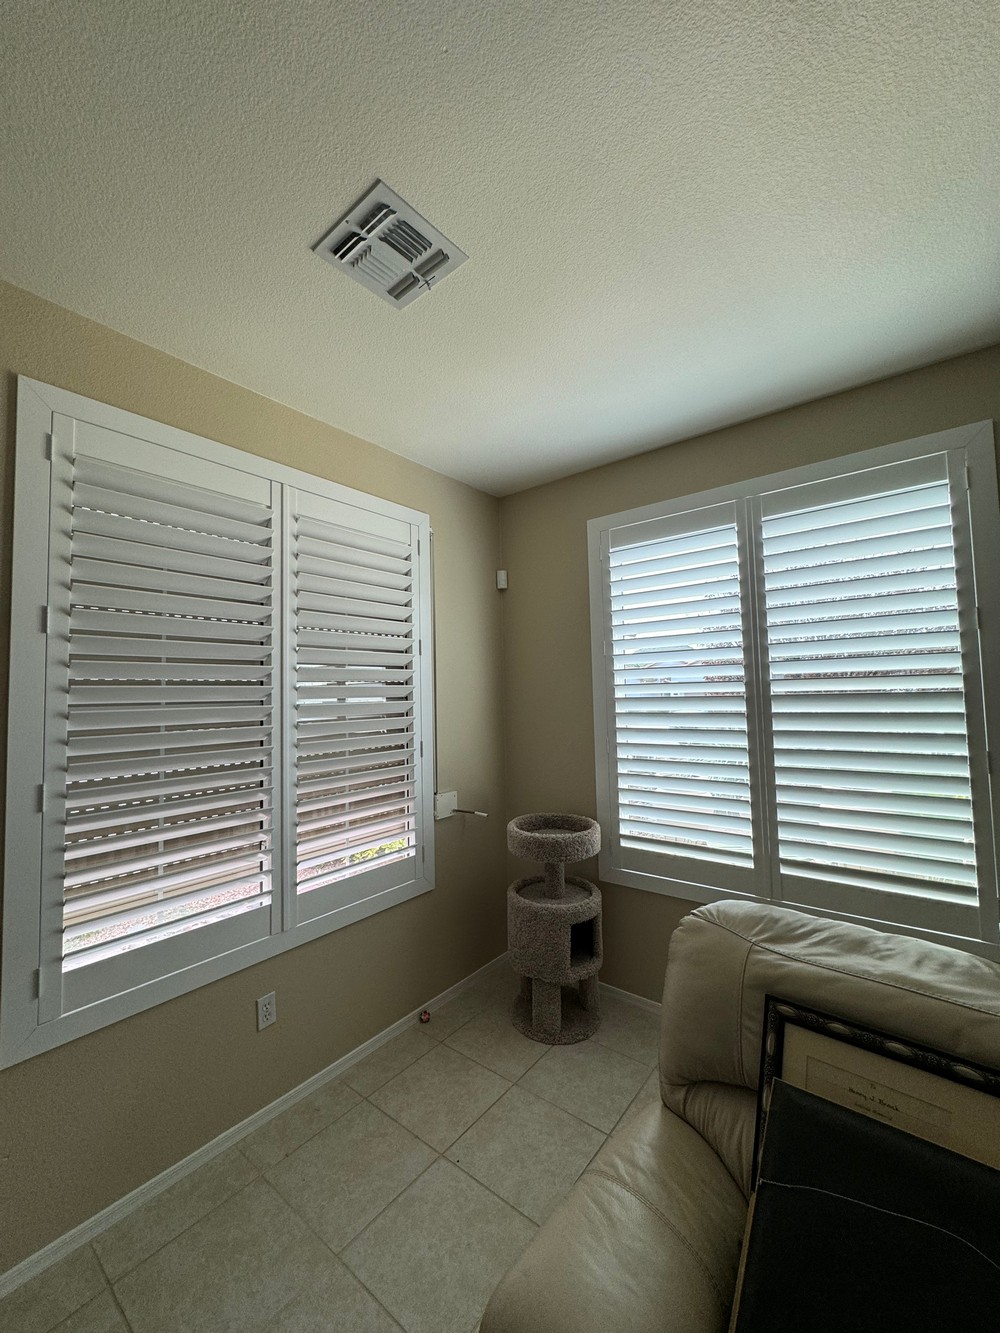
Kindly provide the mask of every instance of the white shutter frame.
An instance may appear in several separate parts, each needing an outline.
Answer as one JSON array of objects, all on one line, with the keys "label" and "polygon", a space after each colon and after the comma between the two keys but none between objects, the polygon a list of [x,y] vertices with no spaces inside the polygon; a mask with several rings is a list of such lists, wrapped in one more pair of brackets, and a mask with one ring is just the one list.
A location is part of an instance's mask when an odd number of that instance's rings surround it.
[{"label": "white shutter frame", "polygon": [[[680,853],[682,826],[677,841],[655,850],[653,842],[642,848],[636,836],[623,837],[623,803],[619,778],[619,755],[630,747],[620,730],[631,712],[640,715],[641,701],[616,698],[615,604],[638,600],[614,591],[612,564],[614,550],[634,551],[637,572],[644,562],[644,550],[654,543],[689,537],[693,553],[716,545],[713,534],[732,524],[736,535],[740,617],[743,645],[739,653],[746,696],[747,754],[759,745],[752,709],[753,676],[748,639],[750,609],[747,599],[747,554],[743,515],[731,499],[716,499],[702,506],[682,501],[676,508],[654,506],[637,512],[637,521],[631,525],[628,513],[588,524],[591,577],[591,603],[598,817],[603,831],[599,865],[602,878],[663,893],[680,892],[696,901],[712,901],[719,896],[760,896],[768,869],[761,855],[760,802],[751,801],[747,831],[752,847],[752,864],[727,863]],[[663,805],[662,830],[669,835],[672,809],[679,809],[677,799]],[[694,625],[704,610],[695,600],[688,617]],[[702,692],[697,679],[704,668],[693,668],[692,689]],[[720,844],[732,841],[720,824],[716,835]],[[692,780],[700,762],[693,750]],[[679,818],[699,823],[697,812]],[[703,806],[704,798],[695,793],[695,805]],[[643,804],[659,804],[647,794]],[[639,742],[638,750],[648,749],[648,742]],[[732,716],[742,716],[742,709],[736,708]],[[657,784],[651,776],[644,785]]]},{"label": "white shutter frame", "polygon": [[[280,925],[280,907],[271,894],[274,823],[269,767],[276,717],[276,680],[272,656],[279,609],[263,584],[241,585],[239,602],[214,596],[215,556],[202,556],[204,574],[200,597],[165,598],[152,578],[140,577],[143,592],[128,593],[135,558],[152,573],[160,562],[169,564],[175,544],[195,528],[227,535],[228,544],[264,543],[274,564],[282,541],[272,483],[203,459],[189,460],[183,481],[172,480],[173,455],[161,447],[54,413],[52,439],[44,782],[50,795],[44,823],[39,1021],[43,1024],[272,934]],[[148,631],[147,618],[174,642],[192,623],[207,626],[223,648],[241,621],[253,622],[257,656],[270,662],[254,686],[204,686],[196,673],[179,685],[115,684],[117,665],[111,658],[107,683],[90,685],[87,666],[69,673],[69,652],[85,663],[94,651],[107,660],[103,643],[79,653],[73,599],[113,607],[129,644]],[[244,762],[197,776],[197,756],[186,765],[189,776],[148,779],[152,768],[138,756],[157,749],[155,734],[138,741],[127,729],[204,717],[199,748],[212,746],[228,710],[258,721],[244,736],[258,748],[261,763]],[[172,523],[159,531],[153,554],[136,556],[130,542],[119,543],[120,563],[103,562],[93,582],[79,582],[77,535],[92,529],[106,512],[146,515],[139,523],[158,523],[166,506],[155,495],[170,495]],[[116,742],[120,771],[96,778],[108,790],[67,798],[67,786],[90,778],[89,767],[67,769],[67,737],[87,738],[93,729]],[[86,861],[88,873],[66,864],[66,851],[95,836],[90,807],[108,827]],[[246,808],[243,836],[227,835],[222,788]],[[200,833],[177,839],[178,799],[189,793],[183,828],[203,810],[207,823]],[[116,830],[126,831],[125,845],[136,845],[128,826],[146,827],[144,855],[119,856]],[[105,928],[121,937],[79,947],[80,939]],[[162,843],[148,825],[165,818],[173,836]],[[227,697],[254,699],[254,707],[226,710]],[[186,934],[179,922],[153,921],[163,908],[184,918]],[[187,640],[187,656],[199,657],[201,639]],[[80,917],[79,904],[88,907],[88,925],[67,925]],[[220,893],[240,892],[240,901],[222,905]],[[146,811],[129,804],[138,797],[156,802]],[[199,669],[203,678],[214,678],[215,661]],[[94,577],[88,556],[84,558],[83,580]],[[147,607],[168,613],[144,617]],[[160,857],[148,853],[159,842]],[[131,651],[119,654],[128,666]]]},{"label": "white shutter frame", "polygon": [[[429,529],[427,515],[25,377],[19,377],[17,397],[8,751],[0,1019],[0,1069],[235,972],[433,888],[432,762],[434,753],[431,710]],[[187,945],[176,947],[171,971],[126,982],[132,988],[110,995],[99,977],[100,966],[78,968],[71,984],[80,1006],[41,1022],[62,1000],[53,990],[53,971],[42,977],[41,914],[42,830],[59,788],[49,788],[43,817],[42,750],[46,703],[46,622],[50,496],[50,438],[57,415],[72,419],[78,432],[116,432],[126,440],[138,465],[149,451],[171,450],[179,485],[201,464],[244,473],[250,486],[301,487],[375,514],[387,514],[416,525],[424,548],[419,564],[421,628],[425,659],[418,706],[424,752],[419,761],[421,873],[405,890],[373,895],[334,914],[294,926],[281,918],[282,930],[253,939],[256,911],[189,932]],[[72,747],[74,765],[115,764],[116,746],[89,729]],[[252,642],[216,646],[206,631],[194,630],[199,656],[211,660],[253,661]],[[179,574],[197,572],[203,541],[182,539],[184,547],[170,563]],[[108,560],[117,539],[96,536],[81,545],[81,560]],[[237,561],[218,566],[228,579],[248,584],[259,578],[251,564]],[[106,623],[97,628],[79,628],[78,641],[90,648],[111,643]],[[280,817],[273,824],[275,887],[284,885],[281,827]],[[231,927],[210,958],[195,940],[220,925]],[[143,651],[145,640],[116,638],[115,652],[134,644],[136,668],[154,655]],[[279,809],[284,767],[280,753],[275,754],[275,807]],[[163,590],[184,596],[189,585],[168,575]],[[155,656],[182,663],[188,654],[169,647]],[[280,678],[282,635],[277,635],[272,659]],[[240,524],[244,512],[238,499],[231,508],[232,521]],[[282,587],[275,583],[276,614],[283,614]],[[151,961],[159,943],[134,951]],[[81,978],[89,972],[96,990],[88,996]],[[143,670],[136,669],[128,680],[141,687]],[[233,726],[222,727],[228,742],[238,739]],[[278,921],[283,905],[275,895],[271,900]],[[134,543],[141,534],[133,525],[127,535]],[[160,779],[171,779],[172,757]]]},{"label": "white shutter frame", "polygon": [[[605,830],[600,873],[604,879],[700,902],[714,902],[735,894],[702,866],[687,880],[650,868],[623,870],[617,852],[617,806],[611,753],[614,725],[608,651],[608,531],[634,524],[652,530],[669,517],[729,501],[746,510],[750,597],[755,601],[762,595],[762,556],[757,540],[761,495],[770,490],[825,482],[842,490],[844,478],[856,473],[863,490],[863,474],[875,468],[947,452],[955,497],[963,487],[957,484],[965,467],[972,479],[969,495],[970,533],[963,538],[960,521],[955,528],[956,552],[975,549],[974,575],[987,593],[960,609],[966,704],[979,880],[977,908],[937,901],[933,890],[923,900],[899,894],[900,912],[885,911],[887,893],[859,888],[838,898],[826,885],[788,874],[782,887],[776,857],[769,856],[771,880],[749,896],[790,901],[822,915],[845,917],[935,939],[1000,960],[1000,925],[997,898],[995,831],[1000,828],[1000,781],[991,775],[986,739],[1000,737],[1000,602],[991,591],[1000,581],[1000,532],[993,422],[986,421],[741,483],[592,520],[588,526],[598,816]],[[754,685],[757,700],[750,710],[751,752],[758,776],[757,795],[769,848],[777,838],[766,626],[756,605],[751,646],[755,655]],[[986,679],[982,682],[975,668],[977,653]],[[874,908],[881,897],[882,915]]]},{"label": "white shutter frame", "polygon": [[[852,915],[976,937],[979,933],[979,888],[993,881],[987,839],[968,847],[987,786],[985,768],[976,775],[976,749],[967,714],[979,711],[974,577],[966,495],[966,451],[952,449],[801,486],[765,492],[756,501],[768,564],[759,574],[767,608],[770,667],[762,673],[775,692],[772,735],[782,751],[772,770],[779,826],[772,841],[780,865],[775,896],[793,904],[836,906]],[[965,798],[936,819],[922,812],[928,797],[900,794],[917,779],[894,777],[895,772],[947,776]],[[902,593],[893,569],[916,568],[913,556],[884,557],[896,540],[871,541],[867,533],[901,529],[913,531],[920,568],[951,570],[946,577],[914,575]],[[911,619],[926,624],[930,615],[907,616],[900,630],[897,612],[901,606],[940,607],[948,632],[935,636],[910,628]],[[848,719],[862,696],[849,687],[863,673],[871,673],[873,703],[854,715],[854,728],[826,722],[832,710]],[[925,663],[950,675],[915,677]],[[873,607],[861,621],[849,621],[859,603]],[[802,766],[815,749],[820,765]],[[804,694],[795,685],[804,670]],[[831,769],[838,792],[829,792]],[[817,597],[825,612],[816,618]]]},{"label": "white shutter frame", "polygon": [[[372,514],[302,487],[285,490],[289,557],[286,576],[286,630],[282,636],[289,654],[286,709],[286,828],[293,831],[302,812],[297,846],[286,850],[286,910],[291,921],[304,922],[332,916],[368,900],[401,901],[426,885],[427,838],[432,826],[432,765],[426,763],[430,728],[423,707],[431,665],[429,609],[429,524],[394,514]],[[412,828],[412,848],[338,869],[335,863],[374,846],[402,826]],[[357,776],[368,772],[373,780],[392,779],[385,797],[377,786],[356,788]],[[412,775],[400,791],[398,773],[412,766]],[[401,819],[390,812],[401,803],[413,811]],[[354,811],[355,827],[351,829],[347,812]],[[334,697],[323,700],[324,687]]]}]

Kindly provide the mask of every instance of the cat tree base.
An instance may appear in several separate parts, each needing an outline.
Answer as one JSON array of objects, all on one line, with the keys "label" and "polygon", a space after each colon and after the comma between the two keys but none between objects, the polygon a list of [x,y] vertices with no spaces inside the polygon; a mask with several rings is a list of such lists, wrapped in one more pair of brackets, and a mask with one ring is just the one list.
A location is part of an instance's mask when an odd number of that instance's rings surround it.
[{"label": "cat tree base", "polygon": [[550,897],[546,877],[532,877],[515,881],[508,890],[508,930],[511,966],[521,977],[520,992],[512,1007],[512,1025],[525,1036],[546,1044],[571,1044],[588,1038],[600,1025],[598,974],[602,962],[601,895],[595,885],[581,878],[565,876],[559,898]]},{"label": "cat tree base", "polygon": [[577,986],[562,987],[522,976],[520,993],[514,1002],[511,1016],[514,1027],[530,1039],[548,1044],[572,1044],[586,1039],[594,1034],[601,1025],[596,976]]}]

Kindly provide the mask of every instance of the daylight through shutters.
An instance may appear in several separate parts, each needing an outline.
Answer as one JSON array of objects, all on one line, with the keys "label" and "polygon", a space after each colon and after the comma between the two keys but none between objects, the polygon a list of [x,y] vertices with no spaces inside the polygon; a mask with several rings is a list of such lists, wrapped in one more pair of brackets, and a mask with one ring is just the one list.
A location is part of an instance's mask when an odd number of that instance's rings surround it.
[{"label": "daylight through shutters", "polygon": [[765,498],[762,535],[780,870],[816,874],[877,888],[914,889],[976,901],[977,877],[951,499],[944,455],[905,468],[924,474],[913,484],[900,484],[899,467],[879,470],[840,498],[811,494],[817,486]]},{"label": "daylight through shutters", "polygon": [[415,723],[414,556],[409,525],[388,520],[361,532],[346,505],[341,523],[310,513],[309,496],[300,496],[292,522],[294,609],[294,739],[295,753],[296,881],[302,914],[313,911],[312,892],[415,855]]},{"label": "daylight through shutters", "polygon": [[654,525],[656,531],[612,534],[609,581],[619,836],[622,850],[640,855],[667,853],[746,867],[753,865],[753,847],[738,532],[731,505],[724,519],[714,513]]},{"label": "daylight through shutters", "polygon": [[65,968],[73,969],[270,904],[273,770],[271,754],[272,624],[271,514],[268,506],[158,477],[77,452],[72,465],[70,535],[63,932]]},{"label": "daylight through shutters", "polygon": [[606,829],[599,873],[610,881],[705,902],[741,894],[981,945],[1000,954],[995,832],[1000,804],[990,774],[989,727],[1000,728],[1000,692],[985,679],[1000,660],[1000,621],[976,584],[989,586],[1000,563],[1000,513],[992,423],[979,424],[589,521],[598,815]]}]

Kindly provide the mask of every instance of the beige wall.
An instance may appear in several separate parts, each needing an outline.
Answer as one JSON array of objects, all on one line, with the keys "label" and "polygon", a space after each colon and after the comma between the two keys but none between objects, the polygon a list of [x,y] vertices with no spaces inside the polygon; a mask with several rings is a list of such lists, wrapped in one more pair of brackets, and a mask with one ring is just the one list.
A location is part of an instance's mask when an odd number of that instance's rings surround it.
[{"label": "beige wall", "polygon": [[[987,418],[1000,419],[1000,347],[995,347],[596,469],[510,497],[502,502],[503,561],[509,572],[509,590],[504,593],[505,715],[508,817],[528,811],[560,809],[596,814],[586,526],[588,519]],[[604,981],[652,998],[659,998],[668,939],[678,920],[693,904],[622,886],[604,885],[605,927]]]},{"label": "beige wall", "polygon": [[[212,376],[5,284],[0,284],[0,521],[3,527],[0,594],[8,605],[16,373],[20,373],[428,512],[435,532],[440,778],[443,787],[459,789],[464,803],[494,813],[490,821],[454,819],[437,825],[437,887],[434,892],[0,1073],[0,1273],[197,1148],[502,952],[505,946],[499,597],[494,582],[499,537],[497,500]],[[254,997],[274,989],[280,1022],[262,1034],[255,1032]],[[7,612],[0,619],[0,718],[6,721]]]},{"label": "beige wall", "polygon": [[[585,522],[591,517],[984,418],[1000,418],[1000,348],[995,348],[595,470],[498,501],[0,283],[0,523],[0,597],[8,601],[15,375],[21,373],[429,512],[435,532],[437,610],[440,785],[495,816],[488,821],[454,820],[437,825],[437,891],[0,1073],[0,1273],[267,1103],[504,950],[504,763],[507,815],[551,808],[594,813],[595,801]],[[606,981],[657,998],[669,934],[690,903],[605,884]],[[262,1035],[254,1031],[253,998],[275,989],[281,1021]],[[7,619],[0,616],[0,718],[6,718]],[[509,568],[510,589],[498,596],[492,578],[497,563]]]}]

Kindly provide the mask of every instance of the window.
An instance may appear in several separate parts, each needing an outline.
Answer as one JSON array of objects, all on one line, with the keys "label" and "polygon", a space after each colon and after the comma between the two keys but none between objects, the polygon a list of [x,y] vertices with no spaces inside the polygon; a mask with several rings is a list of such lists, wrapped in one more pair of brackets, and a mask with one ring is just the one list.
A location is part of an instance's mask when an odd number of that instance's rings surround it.
[{"label": "window", "polygon": [[976,596],[997,577],[1000,534],[992,424],[986,423],[590,522],[590,545],[599,814],[606,831],[601,873],[608,880],[703,901],[745,895],[926,933],[996,956],[998,944],[994,817],[986,737],[998,707],[996,598]]},{"label": "window", "polygon": [[22,378],[19,384],[13,585],[7,845],[0,1059],[6,1065],[432,888],[431,737],[429,534],[427,516]]}]

